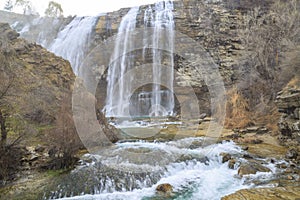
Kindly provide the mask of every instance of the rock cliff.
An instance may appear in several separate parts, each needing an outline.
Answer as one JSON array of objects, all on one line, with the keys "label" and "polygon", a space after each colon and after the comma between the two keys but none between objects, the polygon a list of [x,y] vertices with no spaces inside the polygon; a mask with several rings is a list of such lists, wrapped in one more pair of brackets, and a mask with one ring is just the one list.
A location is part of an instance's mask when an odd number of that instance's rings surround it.
[{"label": "rock cliff", "polygon": [[[40,46],[33,43],[29,43],[23,39],[18,38],[19,34],[10,28],[11,27],[7,24],[0,23],[1,55],[4,65],[1,65],[1,75],[7,79],[13,79],[14,81],[13,96],[17,96],[11,101],[18,101],[13,106],[17,107],[16,109],[18,112],[32,123],[44,124],[44,125],[53,123],[59,107],[59,103],[64,93],[72,91],[72,89],[75,76],[72,71],[70,63],[56,56]],[[3,79],[0,81],[9,81],[4,79]]]},{"label": "rock cliff", "polygon": [[298,78],[299,77],[295,77],[283,90],[279,92],[276,101],[279,110],[282,114],[281,118],[278,124],[280,129],[281,135],[279,138],[283,145],[291,146],[299,146],[300,142],[300,82]]}]

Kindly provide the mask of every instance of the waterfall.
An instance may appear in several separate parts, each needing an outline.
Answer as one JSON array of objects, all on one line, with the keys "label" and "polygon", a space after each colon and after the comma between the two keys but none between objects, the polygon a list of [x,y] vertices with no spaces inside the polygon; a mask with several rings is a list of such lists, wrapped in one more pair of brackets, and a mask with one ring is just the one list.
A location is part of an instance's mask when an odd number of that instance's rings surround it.
[{"label": "waterfall", "polygon": [[[115,46],[111,63],[113,63],[109,66],[107,82],[108,80],[107,93],[106,116],[118,116],[120,117],[129,116],[129,104],[131,80],[126,80],[122,78],[119,84],[119,80],[132,66],[131,54],[127,55],[128,50],[133,44],[134,40],[134,36],[132,32],[136,26],[136,17],[139,11],[139,7],[135,7],[130,9],[128,13],[124,16],[119,27],[118,32],[118,37]],[[116,58],[119,60],[114,60]]]},{"label": "waterfall", "polygon": [[63,57],[65,59],[70,61],[72,67],[75,74],[78,75],[80,65],[84,58],[89,47],[91,34],[96,22],[99,17],[75,17],[63,30],[58,33],[57,38],[53,42],[48,48],[52,52],[59,56]]},{"label": "waterfall", "polygon": [[10,26],[20,33],[21,37],[32,42],[36,42],[57,55],[62,57],[70,62],[74,72],[77,75],[79,75],[79,68],[87,53],[90,48],[90,41],[93,29],[97,21],[99,16],[91,17],[57,18],[30,16],[30,18],[26,17],[21,18],[16,21],[9,19],[5,20],[12,25]]},{"label": "waterfall", "polygon": [[[160,82],[163,77],[163,74],[161,74],[162,54],[158,49],[164,49],[168,50],[170,54],[165,62],[172,68],[172,72],[168,77],[168,85],[164,86],[170,89],[164,92],[161,92],[161,88],[159,84],[154,84],[152,89],[153,97],[151,100],[152,106],[150,112],[151,116],[169,115],[173,113],[174,105],[173,87],[174,61],[173,55],[174,47],[174,23],[172,11],[173,9],[173,3],[170,1],[166,1],[162,2],[158,2],[155,6],[155,11],[156,11],[154,24],[153,47],[153,82],[155,83]],[[163,95],[166,95],[166,103],[161,107],[162,103],[162,99]]]},{"label": "waterfall", "polygon": [[[146,86],[139,88],[132,88],[132,82],[137,78],[133,72],[130,77],[126,76],[126,80],[122,77],[135,67],[135,57],[129,51],[134,45],[136,39],[133,32],[136,28],[136,20],[139,8],[132,8],[123,18],[119,27],[118,34],[110,66],[109,67],[107,80],[108,84],[107,91],[107,96],[105,110],[107,117],[123,117],[128,118],[132,117],[153,116],[157,117],[173,115],[174,103],[173,87],[174,61],[173,55],[174,45],[174,23],[172,9],[173,11],[173,2],[165,0],[147,8],[144,14],[144,33],[142,55],[142,60],[146,61],[150,54],[152,58],[152,87]],[[162,74],[162,67],[169,67],[172,69],[170,74]],[[150,75],[146,72],[138,72],[145,73],[144,77]],[[159,85],[163,82],[165,83],[163,86]],[[136,89],[135,93],[131,92]],[[150,53],[148,49],[151,49]]]}]

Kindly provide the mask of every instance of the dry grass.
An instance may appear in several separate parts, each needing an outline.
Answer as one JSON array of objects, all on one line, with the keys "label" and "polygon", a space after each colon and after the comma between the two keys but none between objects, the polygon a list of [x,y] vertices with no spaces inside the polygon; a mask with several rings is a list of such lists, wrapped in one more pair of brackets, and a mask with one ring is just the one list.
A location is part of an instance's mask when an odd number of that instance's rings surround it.
[{"label": "dry grass", "polygon": [[225,127],[228,128],[243,128],[253,124],[251,117],[251,113],[249,111],[248,100],[243,97],[240,93],[236,87],[234,87],[227,92],[227,104],[226,108],[227,108],[226,112]]},{"label": "dry grass", "polygon": [[298,86],[300,86],[300,78],[299,80],[300,75],[298,78],[297,76],[295,77],[289,81],[289,83],[287,85],[288,88],[292,88]]},{"label": "dry grass", "polygon": [[255,125],[256,126],[265,126],[274,133],[278,133],[278,128],[277,124],[280,118],[280,114],[277,110],[277,108],[275,104],[265,100],[261,97],[260,103],[254,108],[249,108],[249,99],[245,98],[238,89],[235,87],[227,91],[228,100],[227,105],[225,125],[226,128],[244,128]]}]

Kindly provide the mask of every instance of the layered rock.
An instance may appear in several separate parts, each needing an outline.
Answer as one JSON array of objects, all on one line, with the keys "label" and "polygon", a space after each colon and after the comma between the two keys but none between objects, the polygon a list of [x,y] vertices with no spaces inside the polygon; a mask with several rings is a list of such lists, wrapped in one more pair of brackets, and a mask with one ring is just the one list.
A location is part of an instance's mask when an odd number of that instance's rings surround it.
[{"label": "layered rock", "polygon": [[282,200],[280,199],[291,200],[298,199],[300,194],[299,189],[300,188],[292,187],[286,187],[288,188],[281,187],[277,187],[275,188],[260,188],[245,190],[241,190],[233,194],[223,197],[222,200],[246,200],[251,199],[270,200]]},{"label": "layered rock", "polygon": [[287,87],[285,87],[282,91],[278,93],[278,95],[276,99],[276,102],[278,109],[282,114],[280,121],[278,124],[280,129],[281,135],[280,139],[282,143],[283,144],[288,146],[291,145],[296,145],[296,146],[300,144],[300,82],[298,78],[294,78]]}]

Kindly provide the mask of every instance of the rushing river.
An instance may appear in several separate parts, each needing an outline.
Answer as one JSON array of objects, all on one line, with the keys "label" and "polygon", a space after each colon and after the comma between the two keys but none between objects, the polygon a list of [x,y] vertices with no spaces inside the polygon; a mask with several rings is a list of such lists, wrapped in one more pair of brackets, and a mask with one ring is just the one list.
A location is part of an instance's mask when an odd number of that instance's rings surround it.
[{"label": "rushing river", "polygon": [[[168,142],[126,141],[122,141],[111,147],[96,155],[88,154],[84,155],[80,165],[67,176],[61,180],[57,187],[57,191],[52,191],[47,198],[75,199],[94,200],[149,200],[160,199],[193,200],[215,200],[219,199],[223,196],[244,188],[249,188],[254,186],[249,179],[264,178],[270,178],[273,172],[259,173],[255,175],[245,176],[241,179],[237,174],[238,165],[231,169],[228,166],[228,162],[222,163],[221,153],[227,153],[240,157],[245,153],[241,148],[234,143],[229,141],[216,144],[208,145],[203,147],[203,138],[196,138],[192,137]],[[163,183],[170,183],[173,187],[173,194],[169,197],[162,197],[156,193],[156,187]],[[276,170],[270,163],[269,168]],[[243,158],[239,161],[243,162]]]}]

